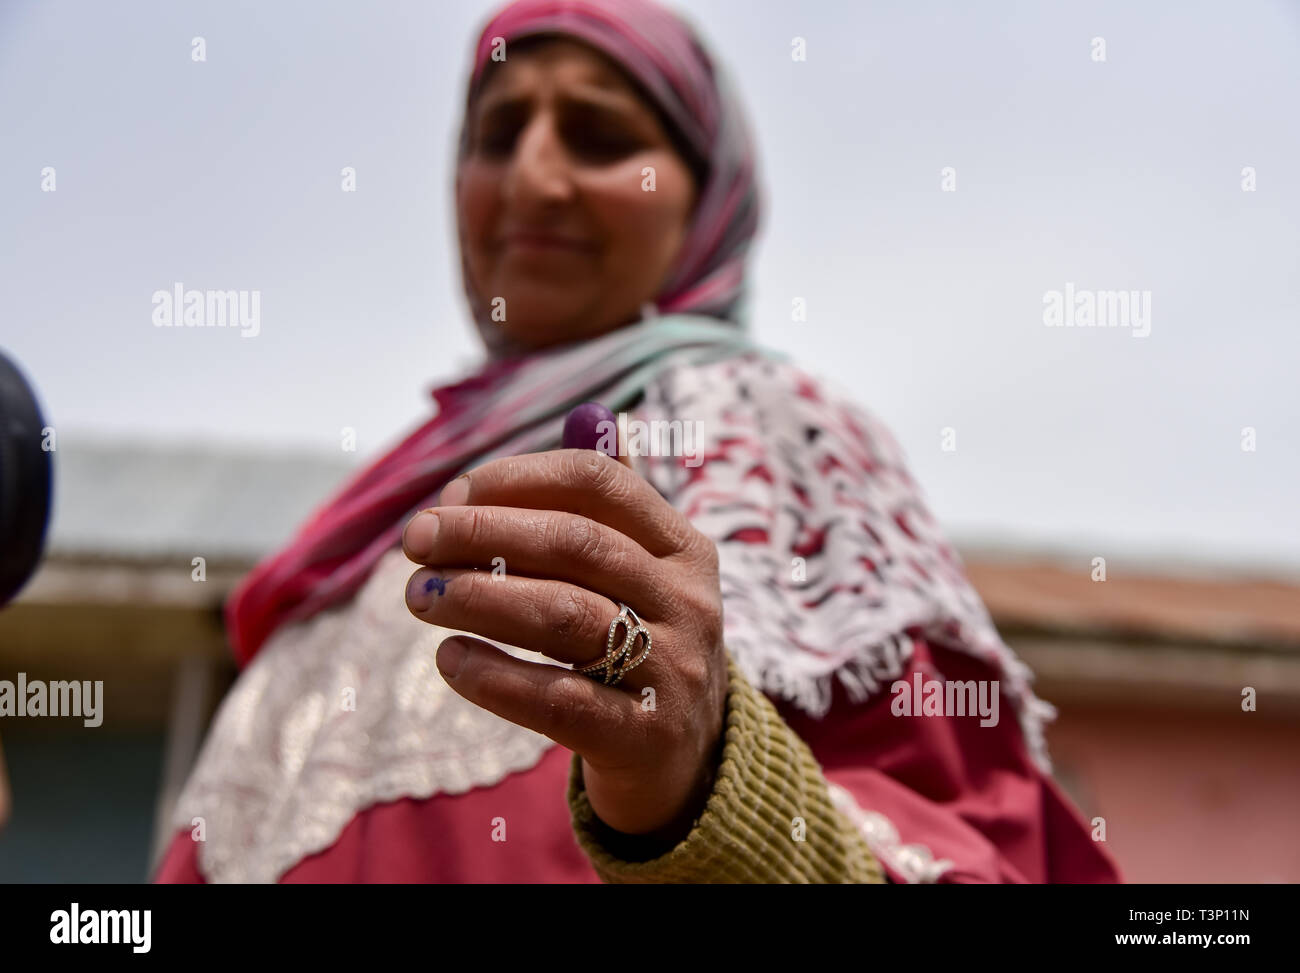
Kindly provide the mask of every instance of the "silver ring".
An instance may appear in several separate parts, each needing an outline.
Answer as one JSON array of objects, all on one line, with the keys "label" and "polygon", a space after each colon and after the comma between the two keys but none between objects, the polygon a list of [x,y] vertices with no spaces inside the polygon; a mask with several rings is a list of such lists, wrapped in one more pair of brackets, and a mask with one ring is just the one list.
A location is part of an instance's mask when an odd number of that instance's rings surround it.
[{"label": "silver ring", "polygon": [[[651,652],[651,635],[634,611],[624,604],[619,603],[619,614],[610,622],[604,656],[593,663],[571,670],[586,675],[608,686],[616,685],[624,675],[644,662]],[[634,660],[629,662],[639,637],[644,637],[644,649]],[[616,634],[620,625],[627,629],[622,642],[616,647]]]}]

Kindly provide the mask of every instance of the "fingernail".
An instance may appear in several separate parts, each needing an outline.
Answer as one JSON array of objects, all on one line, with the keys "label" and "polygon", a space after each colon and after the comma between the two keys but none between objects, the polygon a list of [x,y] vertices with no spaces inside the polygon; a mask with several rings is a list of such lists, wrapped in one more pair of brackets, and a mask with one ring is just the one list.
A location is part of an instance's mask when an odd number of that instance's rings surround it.
[{"label": "fingernail", "polygon": [[446,485],[440,493],[438,506],[447,506],[464,505],[469,493],[469,478],[465,475],[461,475]]},{"label": "fingernail", "polygon": [[403,544],[409,555],[421,561],[432,554],[439,526],[438,515],[429,511],[422,511],[407,524],[403,534]]},{"label": "fingernail", "polygon": [[458,639],[453,638],[445,641],[441,644],[436,656],[436,665],[445,678],[452,679],[458,675],[468,651],[466,645]]},{"label": "fingernail", "polygon": [[406,593],[406,600],[409,608],[413,611],[418,613],[427,610],[432,604],[436,596],[442,595],[445,591],[449,579],[441,578],[437,572],[426,569],[421,569],[412,576],[408,583]]}]

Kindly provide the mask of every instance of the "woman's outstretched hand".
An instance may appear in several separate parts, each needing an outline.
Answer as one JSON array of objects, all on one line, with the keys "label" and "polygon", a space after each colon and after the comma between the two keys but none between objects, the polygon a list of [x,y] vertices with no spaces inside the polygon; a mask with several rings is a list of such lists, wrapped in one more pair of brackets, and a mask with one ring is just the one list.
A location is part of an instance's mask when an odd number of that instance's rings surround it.
[{"label": "woman's outstretched hand", "polygon": [[407,583],[407,607],[422,620],[542,653],[560,662],[581,666],[604,658],[607,634],[621,602],[633,610],[653,636],[650,656],[611,687],[563,667],[520,660],[479,639],[457,636],[442,641],[436,663],[449,685],[464,698],[506,719],[545,735],[582,756],[585,789],[595,814],[610,828],[627,834],[651,836],[667,846],[684,838],[707,799],[718,760],[728,680],[716,546],[627,465],[592,449],[562,449],[491,460],[446,485],[436,506],[414,516],[403,531],[406,556],[422,566]]}]

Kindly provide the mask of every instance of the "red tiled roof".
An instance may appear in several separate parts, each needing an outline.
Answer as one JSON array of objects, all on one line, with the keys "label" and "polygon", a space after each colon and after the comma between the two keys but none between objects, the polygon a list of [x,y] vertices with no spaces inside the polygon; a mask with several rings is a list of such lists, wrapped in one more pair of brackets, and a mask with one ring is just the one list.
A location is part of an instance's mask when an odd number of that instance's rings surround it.
[{"label": "red tiled roof", "polygon": [[1099,633],[1127,633],[1168,638],[1187,638],[1217,642],[1267,642],[1300,645],[1300,585],[1277,580],[1238,578],[1215,579],[1108,573],[1106,581],[1092,581],[1088,565],[1069,570],[1058,563],[1038,560],[1003,561],[966,558],[968,575],[999,625]]}]

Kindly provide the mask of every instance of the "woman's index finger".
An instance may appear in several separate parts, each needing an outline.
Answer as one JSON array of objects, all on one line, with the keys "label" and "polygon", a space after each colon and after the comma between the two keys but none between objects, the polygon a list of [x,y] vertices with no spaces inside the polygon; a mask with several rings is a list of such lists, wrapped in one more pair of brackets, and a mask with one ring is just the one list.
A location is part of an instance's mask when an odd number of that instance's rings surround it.
[{"label": "woman's index finger", "polygon": [[[493,459],[457,478],[467,482],[468,494],[461,503],[562,511],[587,517],[621,532],[657,558],[685,552],[693,542],[694,527],[642,477],[607,454],[591,449],[561,449]],[[447,505],[447,490],[438,505]]]}]

